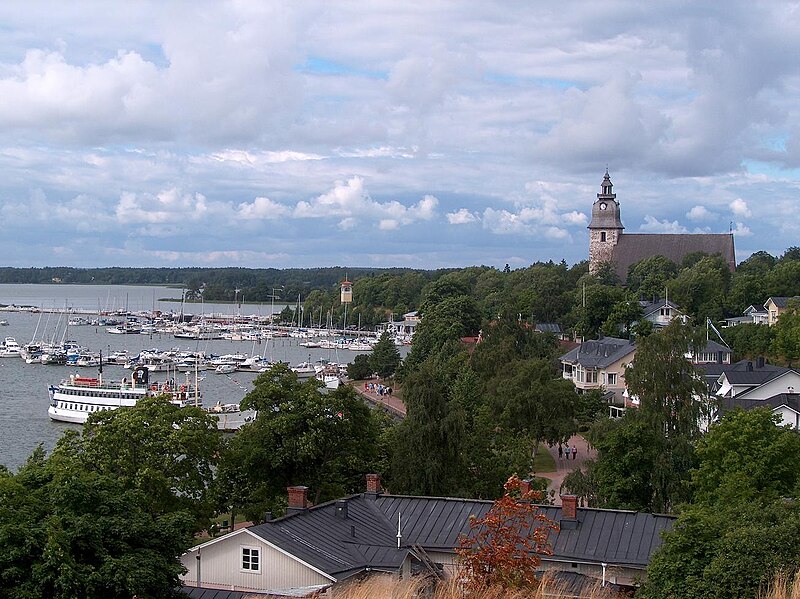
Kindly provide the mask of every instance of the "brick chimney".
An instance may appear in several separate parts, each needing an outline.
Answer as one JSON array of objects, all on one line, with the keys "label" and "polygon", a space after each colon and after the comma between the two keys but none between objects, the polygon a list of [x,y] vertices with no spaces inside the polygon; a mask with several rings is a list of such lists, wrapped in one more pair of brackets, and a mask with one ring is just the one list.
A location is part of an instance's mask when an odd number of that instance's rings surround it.
[{"label": "brick chimney", "polygon": [[561,495],[562,508],[561,513],[561,521],[577,521],[577,495]]},{"label": "brick chimney", "polygon": [[305,510],[308,506],[307,493],[308,495],[308,487],[304,486],[291,486],[287,488],[288,494],[288,506],[287,513],[296,513]]},{"label": "brick chimney", "polygon": [[366,474],[366,493],[376,495],[381,492],[381,475],[376,473]]}]

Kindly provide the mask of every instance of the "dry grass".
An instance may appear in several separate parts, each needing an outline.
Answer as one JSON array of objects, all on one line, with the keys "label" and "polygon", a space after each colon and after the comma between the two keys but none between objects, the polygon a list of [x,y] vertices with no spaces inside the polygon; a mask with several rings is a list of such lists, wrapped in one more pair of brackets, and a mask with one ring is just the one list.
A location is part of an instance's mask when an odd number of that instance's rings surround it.
[{"label": "dry grass", "polygon": [[777,575],[764,593],[759,593],[758,599],[800,599],[800,569],[794,575],[783,573]]},{"label": "dry grass", "polygon": [[[575,597],[570,593],[566,593],[555,583],[546,576],[537,590],[526,590],[488,589],[477,592],[466,592],[452,580],[440,583],[433,589],[426,579],[418,577],[400,580],[394,575],[372,575],[361,581],[357,581],[334,590],[331,597],[338,599],[563,599]],[[794,576],[782,574],[775,577],[773,581],[756,599],[800,599],[800,570]],[[581,599],[610,599],[621,596],[600,587],[598,580],[598,585],[581,595]]]},{"label": "dry grass", "polygon": [[[417,577],[399,580],[395,575],[374,575],[362,581],[356,582],[334,591],[332,596],[336,599],[503,599],[561,599],[574,598],[573,594],[565,594],[557,584],[545,576],[538,589],[512,590],[500,588],[492,588],[479,591],[466,591],[453,579],[440,583],[433,588],[427,579]],[[602,588],[598,580],[597,586],[581,595],[582,599],[612,599],[620,596]],[[786,599],[782,597],[775,599]]]}]

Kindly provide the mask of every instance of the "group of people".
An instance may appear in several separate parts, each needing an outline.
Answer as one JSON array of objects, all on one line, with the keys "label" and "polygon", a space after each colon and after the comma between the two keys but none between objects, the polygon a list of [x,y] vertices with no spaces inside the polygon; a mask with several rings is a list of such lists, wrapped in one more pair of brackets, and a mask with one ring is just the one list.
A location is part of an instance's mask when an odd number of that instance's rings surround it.
[{"label": "group of people", "polygon": [[370,383],[364,382],[364,390],[371,393],[375,393],[380,396],[392,396],[392,387],[386,386],[380,383]]},{"label": "group of people", "polygon": [[559,459],[564,459],[569,460],[571,455],[573,460],[575,460],[577,452],[578,451],[576,446],[570,447],[568,443],[565,448],[559,443],[558,450]]}]

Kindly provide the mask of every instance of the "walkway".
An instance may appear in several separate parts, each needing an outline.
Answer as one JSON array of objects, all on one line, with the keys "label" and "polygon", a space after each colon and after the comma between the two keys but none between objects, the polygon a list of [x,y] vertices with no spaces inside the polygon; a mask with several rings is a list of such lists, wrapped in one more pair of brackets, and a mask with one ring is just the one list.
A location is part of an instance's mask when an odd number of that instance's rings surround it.
[{"label": "walkway", "polygon": [[583,468],[584,463],[589,459],[596,459],[596,450],[589,448],[587,441],[581,435],[575,435],[569,439],[567,444],[563,446],[576,447],[578,451],[574,460],[572,456],[568,459],[565,457],[559,460],[558,451],[558,445],[547,447],[553,457],[556,465],[556,471],[547,473],[537,473],[537,476],[549,479],[548,492],[554,491],[554,502],[556,506],[561,504],[559,493],[560,487],[566,475],[578,467]]},{"label": "walkway", "polygon": [[361,385],[351,382],[351,386],[367,401],[378,407],[383,409],[392,415],[401,418],[405,418],[406,414],[406,409],[404,403],[397,396],[379,395],[373,391],[371,392],[363,388],[363,381]]}]

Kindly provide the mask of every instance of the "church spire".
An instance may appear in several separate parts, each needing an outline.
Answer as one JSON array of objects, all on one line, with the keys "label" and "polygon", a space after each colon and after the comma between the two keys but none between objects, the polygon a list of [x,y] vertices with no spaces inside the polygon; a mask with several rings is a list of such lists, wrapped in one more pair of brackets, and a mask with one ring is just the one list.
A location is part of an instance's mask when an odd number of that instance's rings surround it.
[{"label": "church spire", "polygon": [[612,192],[613,188],[613,185],[610,178],[608,167],[606,167],[605,175],[601,184],[601,192],[597,195],[598,199],[603,199],[607,200],[611,199],[615,199],[616,195]]}]

